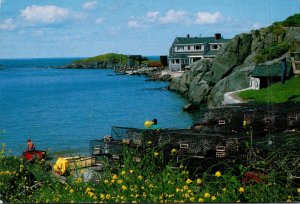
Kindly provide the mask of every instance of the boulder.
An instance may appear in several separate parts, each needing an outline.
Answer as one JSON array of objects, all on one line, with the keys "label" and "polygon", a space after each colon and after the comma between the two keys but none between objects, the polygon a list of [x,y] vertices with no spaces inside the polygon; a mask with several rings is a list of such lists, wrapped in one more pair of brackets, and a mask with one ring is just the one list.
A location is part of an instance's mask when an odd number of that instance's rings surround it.
[{"label": "boulder", "polygon": [[230,74],[233,69],[234,68],[242,63],[251,52],[252,36],[252,34],[242,34],[234,37],[229,43],[224,45],[220,50],[218,54],[213,62],[212,68],[213,78],[213,83],[216,83],[223,78]]},{"label": "boulder", "polygon": [[224,98],[224,93],[227,92],[235,91],[243,89],[249,87],[250,77],[249,77],[254,67],[248,67],[241,70],[234,72],[228,76],[219,81],[212,89],[210,94],[208,98],[208,102],[207,103],[210,108],[220,107],[222,106],[222,102]]}]

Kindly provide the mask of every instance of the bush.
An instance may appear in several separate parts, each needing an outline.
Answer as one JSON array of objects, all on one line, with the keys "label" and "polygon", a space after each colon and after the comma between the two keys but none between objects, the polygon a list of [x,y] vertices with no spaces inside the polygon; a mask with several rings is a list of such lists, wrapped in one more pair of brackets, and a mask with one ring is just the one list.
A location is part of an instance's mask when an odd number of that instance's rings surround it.
[{"label": "bush", "polygon": [[300,25],[300,14],[296,14],[294,15],[289,17],[285,20],[282,22],[283,26],[288,27],[299,27]]}]

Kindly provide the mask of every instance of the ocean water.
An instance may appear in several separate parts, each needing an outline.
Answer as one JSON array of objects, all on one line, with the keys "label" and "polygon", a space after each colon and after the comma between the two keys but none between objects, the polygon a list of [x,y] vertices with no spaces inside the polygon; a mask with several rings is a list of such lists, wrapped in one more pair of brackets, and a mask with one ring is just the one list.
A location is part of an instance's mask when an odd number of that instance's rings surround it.
[{"label": "ocean water", "polygon": [[73,59],[20,59],[18,60],[0,60],[0,106],[0,143],[6,143],[6,150],[18,156],[25,148],[27,138],[32,139],[36,145],[37,149],[46,149],[52,152],[71,152],[81,154],[88,154],[89,141],[93,139],[99,139],[106,135],[110,135],[112,126],[143,128],[144,121],[157,118],[159,125],[163,128],[186,128],[199,119],[199,113],[191,114],[182,111],[181,108],[189,102],[179,95],[164,89],[169,83],[163,82],[149,82],[145,76],[115,75],[112,69],[90,69],[86,70],[80,69],[75,70],[67,69],[54,69],[54,67],[70,63]]}]

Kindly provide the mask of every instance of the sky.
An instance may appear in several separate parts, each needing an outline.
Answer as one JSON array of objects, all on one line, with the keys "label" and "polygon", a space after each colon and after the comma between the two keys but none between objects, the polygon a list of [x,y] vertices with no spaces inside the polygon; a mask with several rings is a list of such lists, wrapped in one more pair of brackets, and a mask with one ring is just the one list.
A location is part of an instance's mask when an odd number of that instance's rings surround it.
[{"label": "sky", "polygon": [[252,30],[267,26],[277,21],[281,21],[296,13],[300,13],[300,0],[177,0],[0,0],[0,59],[21,58],[81,57],[90,57],[108,53],[131,54],[140,54],[144,56],[163,55],[168,55],[168,50],[176,37],[184,37],[188,34],[192,37],[209,37],[217,33],[221,33],[223,37],[229,39],[240,33],[246,33]]}]

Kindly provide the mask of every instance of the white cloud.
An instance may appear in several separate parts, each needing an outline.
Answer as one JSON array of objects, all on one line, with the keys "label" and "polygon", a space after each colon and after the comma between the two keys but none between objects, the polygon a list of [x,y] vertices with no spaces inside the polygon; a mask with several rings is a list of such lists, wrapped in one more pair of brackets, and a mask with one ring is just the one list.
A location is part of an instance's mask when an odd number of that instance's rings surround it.
[{"label": "white cloud", "polygon": [[144,27],[142,23],[143,22],[136,19],[132,19],[128,22],[128,26],[131,28],[140,28]]},{"label": "white cloud", "polygon": [[167,24],[179,24],[183,25],[183,24],[187,25],[200,24],[200,25],[207,24],[214,24],[219,22],[224,19],[220,12],[211,13],[209,12],[199,12],[195,14],[182,10],[175,10],[171,9],[162,15],[157,11],[149,11],[145,16],[141,17],[131,17],[131,18],[128,23],[128,26],[132,28],[143,28],[148,27],[148,25],[152,23]]},{"label": "white cloud", "polygon": [[102,24],[104,22],[104,18],[99,18],[97,19],[96,19],[95,23],[98,24]]},{"label": "white cloud", "polygon": [[187,19],[186,15],[188,14],[184,11],[180,11],[170,10],[165,14],[166,15],[159,18],[160,22],[164,24],[173,23],[185,22]]},{"label": "white cloud", "polygon": [[9,18],[9,19],[4,20],[4,22],[2,23],[0,23],[0,30],[12,30],[16,29],[17,26],[16,25],[13,21],[13,20]]},{"label": "white cloud", "polygon": [[23,10],[21,10],[21,16],[25,18],[25,20],[31,23],[44,23],[48,24],[59,23],[64,21],[71,17],[72,17],[72,13],[67,9],[51,5],[41,6],[33,5],[29,7],[27,7]]},{"label": "white cloud", "polygon": [[197,12],[197,16],[196,19],[195,24],[201,24],[199,25],[208,24],[214,24],[218,22],[222,19],[222,16],[220,12],[211,13],[207,12],[199,12],[198,14]]},{"label": "white cloud", "polygon": [[151,11],[149,12],[145,15],[149,18],[154,19],[158,17],[159,13],[158,11]]},{"label": "white cloud", "polygon": [[83,6],[83,8],[87,10],[91,10],[94,9],[97,4],[97,1],[88,1],[90,2],[86,2]]}]

